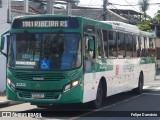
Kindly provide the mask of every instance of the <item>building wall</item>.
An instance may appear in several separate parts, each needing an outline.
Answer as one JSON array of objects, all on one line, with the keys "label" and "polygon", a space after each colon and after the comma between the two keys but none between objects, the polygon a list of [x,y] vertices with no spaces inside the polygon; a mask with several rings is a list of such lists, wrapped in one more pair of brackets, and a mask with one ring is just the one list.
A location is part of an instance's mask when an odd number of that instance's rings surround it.
[{"label": "building wall", "polygon": [[1,15],[0,20],[0,35],[1,35],[6,31],[9,29],[10,25],[11,24],[7,23],[7,14],[8,4],[8,0],[2,0],[2,8],[0,8],[0,17]]},{"label": "building wall", "polygon": [[[9,29],[10,26],[11,25],[7,23],[7,14],[8,4],[8,0],[2,0],[2,6],[0,8],[0,17],[1,15],[0,20],[0,36]],[[4,92],[6,88],[6,59],[0,52],[0,65],[1,63],[0,68],[0,92]]]}]

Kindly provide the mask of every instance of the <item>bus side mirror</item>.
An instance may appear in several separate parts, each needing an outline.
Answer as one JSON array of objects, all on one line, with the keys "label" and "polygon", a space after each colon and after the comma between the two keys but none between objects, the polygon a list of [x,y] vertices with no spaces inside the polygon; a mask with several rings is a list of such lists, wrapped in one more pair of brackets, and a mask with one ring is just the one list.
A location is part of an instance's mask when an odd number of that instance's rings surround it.
[{"label": "bus side mirror", "polygon": [[4,49],[5,37],[3,37],[5,36],[1,37],[0,50],[2,51]]},{"label": "bus side mirror", "polygon": [[9,38],[9,31],[8,31],[3,34],[2,35],[0,41],[0,51],[3,55],[7,57],[7,38]]},{"label": "bus side mirror", "polygon": [[90,38],[88,41],[88,51],[94,51],[94,42],[93,38]]}]

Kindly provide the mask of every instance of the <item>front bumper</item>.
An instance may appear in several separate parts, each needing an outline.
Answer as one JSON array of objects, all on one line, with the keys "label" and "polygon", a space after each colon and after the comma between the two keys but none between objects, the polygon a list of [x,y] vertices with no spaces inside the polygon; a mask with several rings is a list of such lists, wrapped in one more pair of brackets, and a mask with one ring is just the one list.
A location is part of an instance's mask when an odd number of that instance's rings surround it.
[{"label": "front bumper", "polygon": [[[62,92],[47,92],[39,91],[41,92],[28,91],[16,90],[14,91],[7,83],[6,95],[7,93],[7,98],[10,100],[16,101],[29,102],[33,104],[40,103],[54,104],[58,103],[62,104],[60,103],[81,103],[83,99],[83,87],[79,85],[76,87],[72,89],[71,90],[64,93]],[[35,93],[37,93],[44,94],[44,98],[38,99],[32,98],[32,94]]]}]

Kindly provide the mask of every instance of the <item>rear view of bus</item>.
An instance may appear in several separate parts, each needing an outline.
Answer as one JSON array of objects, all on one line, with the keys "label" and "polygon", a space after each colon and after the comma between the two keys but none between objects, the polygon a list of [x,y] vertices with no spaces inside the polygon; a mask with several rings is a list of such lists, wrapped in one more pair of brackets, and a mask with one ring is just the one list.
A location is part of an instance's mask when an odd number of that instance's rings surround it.
[{"label": "rear view of bus", "polygon": [[17,18],[13,21],[10,32],[10,37],[8,57],[7,85],[7,95],[8,99],[18,101],[22,101],[29,102],[36,105],[59,103],[76,103],[82,101],[82,88],[81,84],[82,74],[82,65],[81,38],[79,26],[79,22],[78,18],[70,17],[55,17],[48,15],[49,16],[23,17]]}]

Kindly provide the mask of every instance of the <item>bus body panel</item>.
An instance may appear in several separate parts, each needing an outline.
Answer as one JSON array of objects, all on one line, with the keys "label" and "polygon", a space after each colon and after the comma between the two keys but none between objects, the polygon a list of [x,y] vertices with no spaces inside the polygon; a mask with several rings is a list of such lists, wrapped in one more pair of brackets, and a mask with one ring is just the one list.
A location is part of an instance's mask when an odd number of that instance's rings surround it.
[{"label": "bus body panel", "polygon": [[[129,91],[133,89],[138,87],[139,77],[142,71],[144,79],[144,84],[153,80],[155,76],[155,57],[127,57],[127,56],[119,58],[119,56],[111,58],[108,54],[105,56],[106,51],[102,50],[105,55],[100,57],[102,58],[98,58],[98,40],[101,40],[103,49],[103,45],[108,43],[104,39],[106,37],[98,39],[98,30],[100,30],[100,37],[101,37],[103,30],[109,31],[113,31],[117,34],[116,32],[129,33],[143,36],[143,35],[147,36],[148,34],[144,32],[140,32],[138,28],[136,27],[126,29],[127,31],[123,31],[123,27],[125,28],[125,26],[115,27],[114,25],[107,23],[102,22],[80,17],[62,16],[43,15],[41,16],[26,16],[21,18],[16,18],[14,19],[27,20],[25,24],[25,28],[21,28],[21,25],[17,26],[12,26],[10,31],[12,35],[25,34],[29,33],[39,37],[37,34],[48,34],[45,36],[49,36],[49,34],[55,34],[55,36],[60,33],[62,37],[66,34],[74,33],[79,34],[81,41],[81,65],[73,69],[64,70],[60,71],[56,70],[50,70],[48,71],[43,69],[35,70],[31,70],[11,69],[8,66],[7,77],[7,81],[9,81],[7,84],[7,98],[10,100],[29,102],[33,104],[41,104],[46,103],[50,104],[63,103],[84,103],[95,100],[97,95],[97,89],[100,82],[102,78],[105,79],[107,91],[105,96],[111,96],[123,92]],[[85,35],[92,37],[93,35],[95,42],[94,46],[95,48],[95,56],[90,60],[86,60],[85,52],[86,46]],[[54,28],[58,26],[55,26],[53,24],[57,23],[57,21],[45,21],[42,19],[47,19],[52,20],[52,16],[54,20],[60,19],[64,20],[66,17],[67,21],[73,18],[77,21],[73,24],[69,22],[70,28],[64,28],[67,26],[63,26],[60,28]],[[77,80],[78,78],[79,82],[77,86],[72,88],[72,84],[76,84],[78,83],[73,81]],[[108,41],[113,45],[116,44],[118,45],[120,42],[118,44],[114,41],[109,39]],[[68,59],[62,61],[67,61],[71,58],[69,55],[64,55],[63,60],[66,56]],[[64,93],[64,88],[69,87],[71,88],[66,91]],[[58,76],[57,80],[56,80],[50,76]],[[29,19],[37,19],[34,21],[28,22]],[[39,24],[39,21],[36,21],[41,19],[43,24]],[[65,48],[70,48],[75,47],[74,45]],[[25,58],[28,55],[21,55]],[[88,32],[84,29],[88,27]],[[52,24],[53,28],[49,26],[47,26]],[[34,28],[33,26],[38,26],[38,28]],[[41,97],[37,99],[35,96]],[[26,27],[31,26],[31,29]],[[16,63],[22,63],[23,61],[18,62]],[[150,38],[154,36],[149,35]],[[71,65],[76,63],[72,62]],[[63,79],[62,76],[66,76]]]},{"label": "bus body panel", "polygon": [[[133,89],[138,87],[139,78],[141,70],[143,72],[144,80],[144,85],[149,82],[153,81],[154,80],[155,70],[155,63],[147,63],[147,60],[145,63],[147,64],[141,64],[142,59],[138,58],[136,60],[136,58],[134,59],[108,59],[109,63],[109,64],[103,65],[103,67],[106,66],[106,68],[102,68],[102,66],[100,66],[99,70],[98,72],[86,73],[85,72],[84,79],[84,88],[83,99],[83,103],[95,100],[97,93],[98,84],[103,76],[106,80],[107,86],[107,92],[106,97],[109,96],[110,96],[123,92],[131,91]],[[110,66],[108,65],[113,66],[113,69],[108,69],[107,71],[107,66]],[[102,72],[100,69],[103,69]],[[105,69],[106,71],[103,70]]]}]

